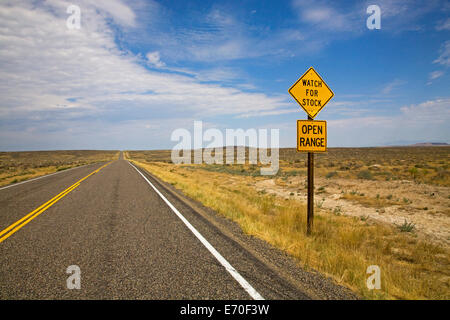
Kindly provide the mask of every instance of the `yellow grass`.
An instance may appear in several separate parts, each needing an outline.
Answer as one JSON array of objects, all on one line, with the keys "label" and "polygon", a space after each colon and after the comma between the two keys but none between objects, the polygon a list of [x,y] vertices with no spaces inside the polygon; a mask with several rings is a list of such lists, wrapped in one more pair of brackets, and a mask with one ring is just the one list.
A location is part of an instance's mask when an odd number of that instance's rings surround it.
[{"label": "yellow grass", "polygon": [[341,196],[341,199],[349,200],[360,204],[367,207],[382,208],[389,206],[396,205],[402,205],[402,203],[397,201],[395,201],[380,197],[371,197],[359,194],[352,194],[346,193]]},{"label": "yellow grass", "polygon": [[[363,297],[370,299],[450,299],[449,283],[450,267],[448,250],[417,239],[413,234],[403,233],[392,227],[350,217],[335,215],[329,212],[316,210],[314,233],[310,238],[305,235],[306,219],[305,203],[292,199],[287,200],[273,195],[258,193],[250,182],[263,178],[202,170],[192,170],[193,166],[177,166],[169,163],[136,161],[134,162],[163,180],[169,182],[188,196],[200,202],[239,224],[244,232],[262,239],[293,256],[304,268],[312,268],[330,276],[338,282],[352,289]],[[381,290],[368,290],[366,286],[367,275],[366,270],[369,265],[378,265],[381,269]]]}]

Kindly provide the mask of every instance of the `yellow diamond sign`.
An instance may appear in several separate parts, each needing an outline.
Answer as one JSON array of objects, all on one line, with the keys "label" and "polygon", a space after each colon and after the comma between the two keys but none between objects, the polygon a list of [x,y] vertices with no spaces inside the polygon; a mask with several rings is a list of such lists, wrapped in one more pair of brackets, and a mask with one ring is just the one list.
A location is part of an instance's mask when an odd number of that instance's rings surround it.
[{"label": "yellow diamond sign", "polygon": [[312,119],[316,116],[334,95],[334,94],[328,86],[314,69],[311,66],[297,81],[289,90],[289,92],[292,96],[301,106]]}]

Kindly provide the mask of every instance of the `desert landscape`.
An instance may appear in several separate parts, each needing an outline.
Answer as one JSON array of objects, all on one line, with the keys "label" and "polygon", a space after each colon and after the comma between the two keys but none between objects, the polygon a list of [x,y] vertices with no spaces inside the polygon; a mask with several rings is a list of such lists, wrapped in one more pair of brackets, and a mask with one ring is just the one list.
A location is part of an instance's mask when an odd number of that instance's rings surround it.
[{"label": "desert landscape", "polygon": [[[0,301],[17,311],[17,300],[79,300],[116,301],[101,310],[122,311],[121,301],[139,300],[144,309],[169,319],[229,318],[286,319],[309,308],[315,313],[347,314],[353,301],[370,300],[439,300],[450,299],[450,1],[304,1],[166,1],[156,0],[60,1],[0,0]],[[416,313],[413,307],[398,303],[400,314]],[[390,311],[370,306],[366,309],[385,315]]]},{"label": "desert landscape", "polygon": [[[417,146],[419,147],[331,148],[326,153],[316,154],[315,165],[315,213],[314,230],[311,236],[306,236],[306,155],[293,149],[280,149],[280,167],[276,175],[263,176],[260,172],[261,164],[172,164],[170,150],[133,151],[122,152],[125,158],[198,202],[237,224],[245,233],[263,240],[293,257],[302,268],[324,274],[340,285],[346,286],[365,299],[448,299],[450,282],[450,178],[449,168],[450,148],[446,146]],[[120,151],[86,151],[1,152],[0,157],[0,185],[10,185],[45,175],[89,164],[111,161],[119,158]],[[368,290],[366,284],[366,268],[371,265],[380,266],[382,275],[382,290]],[[244,151],[248,158],[249,149]]]}]

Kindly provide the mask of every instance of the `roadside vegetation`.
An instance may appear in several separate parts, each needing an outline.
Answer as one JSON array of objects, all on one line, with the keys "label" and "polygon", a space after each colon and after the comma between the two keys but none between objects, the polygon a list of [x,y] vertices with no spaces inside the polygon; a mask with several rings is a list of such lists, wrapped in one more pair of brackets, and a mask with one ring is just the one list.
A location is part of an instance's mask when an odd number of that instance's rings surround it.
[{"label": "roadside vegetation", "polygon": [[[448,247],[439,245],[417,236],[415,224],[405,220],[403,224],[393,225],[378,222],[368,216],[347,216],[341,207],[337,206],[332,210],[322,209],[323,201],[320,195],[327,192],[325,187],[317,187],[314,233],[311,237],[306,236],[306,203],[297,197],[296,190],[285,196],[254,187],[259,182],[271,179],[277,184],[290,186],[291,178],[305,175],[304,155],[280,149],[281,169],[276,177],[258,176],[259,167],[250,165],[174,165],[170,163],[170,151],[167,158],[161,157],[155,161],[156,155],[143,151],[128,151],[125,156],[161,179],[171,184],[188,196],[215,210],[220,214],[238,223],[244,232],[264,240],[294,257],[301,266],[319,271],[332,277],[337,283],[347,286],[365,298],[372,299],[450,299],[450,263]],[[389,178],[402,179],[416,179],[414,183],[429,183],[435,185],[448,185],[447,166],[450,148],[433,148],[433,154],[422,152],[421,148],[407,148],[404,155],[400,157],[401,152],[387,148],[372,148],[374,159],[364,156],[365,149],[330,150],[327,154],[321,155],[316,162],[316,174],[325,177],[330,172],[335,172],[325,179],[333,179],[337,176],[347,176],[357,182],[365,177],[359,177],[358,172],[366,170],[372,173],[371,180],[385,179],[387,175],[378,172],[392,172]],[[355,191],[339,195],[364,205],[379,208],[389,205],[403,205],[403,200],[387,195],[370,195]],[[381,290],[368,290],[366,284],[367,277],[366,270],[369,265],[378,265],[381,270]],[[442,172],[438,170],[432,174],[412,177],[409,171],[410,162],[423,163],[427,166],[442,168]],[[369,169],[376,164],[380,165],[373,169]],[[300,190],[304,191],[304,186],[299,186]],[[394,155],[401,158],[392,159]]]},{"label": "roadside vegetation", "polygon": [[[388,147],[384,148],[330,148],[328,152],[316,154],[315,159],[316,174],[322,176],[332,179],[336,177],[351,179],[356,179],[382,181],[408,180],[418,183],[450,187],[450,147]],[[295,149],[286,148],[280,150],[281,168],[304,168],[306,158],[306,154],[298,154]]]},{"label": "roadside vegetation", "polygon": [[403,204],[397,199],[393,201],[392,196],[383,197],[378,194],[372,197],[355,191],[351,191],[350,193],[344,193],[340,198],[343,199],[355,202],[367,207],[384,208],[388,206],[397,205]]},{"label": "roadside vegetation", "polygon": [[87,164],[106,161],[110,161],[118,158],[119,151],[106,151],[82,150],[80,151],[44,151],[22,152],[0,152],[0,186],[4,186],[48,174]]}]

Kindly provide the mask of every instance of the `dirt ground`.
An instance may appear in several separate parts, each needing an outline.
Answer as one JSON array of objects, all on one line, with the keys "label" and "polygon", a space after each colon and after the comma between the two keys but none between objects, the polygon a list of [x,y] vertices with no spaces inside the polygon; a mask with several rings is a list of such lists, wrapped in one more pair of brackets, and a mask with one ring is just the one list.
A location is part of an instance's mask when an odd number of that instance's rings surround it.
[{"label": "dirt ground", "polygon": [[[450,188],[416,183],[408,180],[392,181],[374,181],[336,178],[328,179],[315,177],[315,206],[332,214],[339,214],[359,217],[368,221],[372,219],[380,222],[392,224],[399,226],[405,223],[412,223],[415,227],[413,231],[418,236],[441,244],[448,248],[450,244]],[[259,180],[254,184],[258,191],[276,195],[286,198],[294,197],[305,202],[307,197],[306,177],[292,177],[286,180],[274,179]],[[344,195],[351,195],[348,200]]]}]

